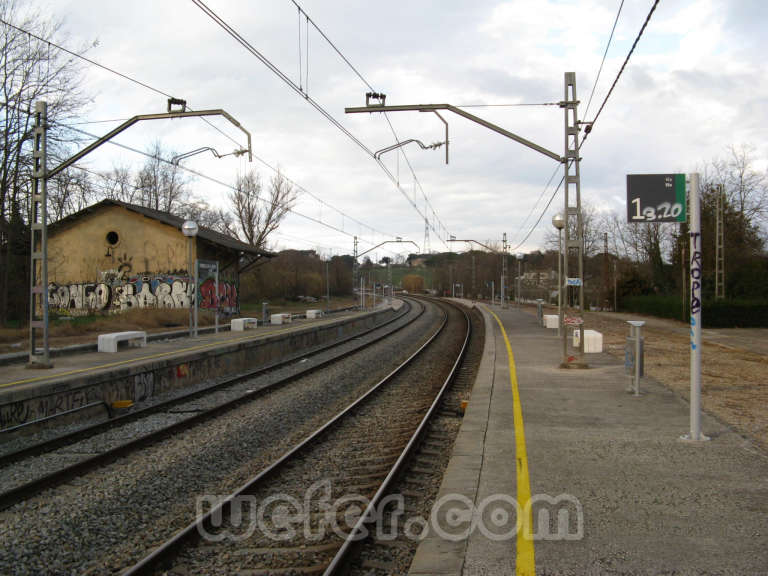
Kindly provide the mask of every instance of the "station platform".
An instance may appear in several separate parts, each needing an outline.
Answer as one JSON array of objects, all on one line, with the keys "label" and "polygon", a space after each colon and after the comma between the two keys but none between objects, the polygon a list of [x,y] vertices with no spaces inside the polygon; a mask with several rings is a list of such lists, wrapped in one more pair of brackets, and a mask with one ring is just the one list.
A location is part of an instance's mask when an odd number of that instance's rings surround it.
[{"label": "station platform", "polygon": [[245,372],[253,367],[266,364],[293,352],[329,341],[354,331],[372,326],[399,307],[401,301],[394,301],[392,306],[382,307],[374,311],[344,311],[318,319],[295,319],[287,325],[266,325],[240,332],[228,331],[149,341],[145,347],[124,347],[113,353],[90,351],[52,357],[53,367],[48,369],[28,369],[24,363],[9,364],[0,368],[0,431],[22,425],[55,415],[95,404],[110,406],[116,401],[137,403],[168,391]]},{"label": "station platform", "polygon": [[711,416],[702,414],[702,428],[710,441],[691,443],[680,439],[689,429],[689,404],[653,379],[643,378],[639,398],[626,391],[630,381],[621,362],[604,353],[586,355],[587,369],[560,369],[561,341],[554,331],[539,326],[535,317],[519,309],[477,304],[486,319],[485,351],[466,413],[438,495],[426,538],[421,542],[410,568],[410,575],[461,575],[740,574],[768,574],[768,454]]}]

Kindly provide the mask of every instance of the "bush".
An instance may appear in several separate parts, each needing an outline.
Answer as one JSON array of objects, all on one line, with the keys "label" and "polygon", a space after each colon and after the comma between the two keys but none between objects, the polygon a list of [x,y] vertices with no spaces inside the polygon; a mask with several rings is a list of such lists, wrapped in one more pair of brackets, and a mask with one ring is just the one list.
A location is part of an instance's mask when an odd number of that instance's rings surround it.
[{"label": "bush", "polygon": [[[762,300],[705,300],[702,309],[702,320],[704,328],[768,327],[768,301]],[[643,296],[628,296],[622,299],[619,304],[620,311],[631,312],[646,315],[687,321],[689,313],[689,302],[685,306],[685,316],[683,316],[683,307],[680,297],[663,295],[647,295]]]}]

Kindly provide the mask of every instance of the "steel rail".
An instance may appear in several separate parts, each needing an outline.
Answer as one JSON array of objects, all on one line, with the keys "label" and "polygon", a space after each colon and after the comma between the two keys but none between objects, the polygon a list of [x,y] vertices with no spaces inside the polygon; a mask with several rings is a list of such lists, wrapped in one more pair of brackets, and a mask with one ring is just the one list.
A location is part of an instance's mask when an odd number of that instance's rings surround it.
[{"label": "steel rail", "polygon": [[[135,438],[125,443],[15,487],[0,494],[0,511],[8,508],[37,494],[43,490],[60,484],[72,478],[77,477],[135,451],[209,420],[268,393],[272,392],[300,378],[324,368],[349,356],[397,332],[400,328],[378,336],[373,340],[360,345],[352,349],[305,368],[280,380],[259,389],[250,391],[170,425]],[[255,376],[251,375],[239,375],[226,383],[230,385]],[[423,306],[420,311],[407,325],[419,318],[424,312]],[[360,337],[360,333],[344,340],[346,342]],[[290,361],[285,364],[297,361],[295,357]]]},{"label": "steel rail", "polygon": [[471,335],[471,321],[466,310],[452,303],[448,303],[463,312],[466,323],[466,335],[460,351],[448,375],[431,405],[395,463],[370,501],[368,505],[336,554],[324,572],[322,576],[333,576],[344,573],[347,568],[347,561],[353,546],[361,542],[360,533],[365,525],[376,521],[374,514],[378,508],[382,498],[387,495],[398,476],[405,463],[421,439],[423,433],[438,407],[444,396],[446,391],[454,381],[458,369],[465,357]]},{"label": "steel rail", "polygon": [[159,402],[150,406],[132,411],[123,415],[90,425],[20,449],[0,456],[0,469],[10,464],[29,457],[39,455],[91,437],[95,435],[136,420],[154,413],[160,412],[181,403],[195,399],[220,390],[247,379],[260,376],[288,365],[301,358],[310,357],[324,352],[385,327],[405,316],[411,309],[410,303],[406,301],[407,307],[402,312],[391,319],[368,329],[322,346],[306,353],[298,354],[278,360],[270,364],[232,377],[212,385]]},{"label": "steel rail", "polygon": [[313,432],[283,454],[271,464],[247,481],[228,496],[212,507],[210,511],[198,517],[184,528],[132,566],[122,572],[120,576],[142,576],[153,574],[156,569],[169,563],[181,550],[186,545],[195,542],[204,530],[210,528],[212,518],[223,516],[231,510],[232,503],[239,497],[252,491],[260,484],[275,473],[294,457],[303,452],[357,408],[385,386],[425,351],[443,331],[448,321],[448,314],[445,313],[440,326],[414,353],[366,392]]}]

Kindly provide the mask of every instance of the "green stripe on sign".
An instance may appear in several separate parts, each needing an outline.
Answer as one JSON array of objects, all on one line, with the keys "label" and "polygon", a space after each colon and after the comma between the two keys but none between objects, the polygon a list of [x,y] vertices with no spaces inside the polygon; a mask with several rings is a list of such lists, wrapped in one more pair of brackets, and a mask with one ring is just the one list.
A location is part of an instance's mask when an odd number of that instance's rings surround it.
[{"label": "green stripe on sign", "polygon": [[686,174],[675,174],[674,177],[675,199],[676,203],[678,203],[682,206],[682,210],[675,220],[679,222],[686,222],[687,209],[686,202]]}]

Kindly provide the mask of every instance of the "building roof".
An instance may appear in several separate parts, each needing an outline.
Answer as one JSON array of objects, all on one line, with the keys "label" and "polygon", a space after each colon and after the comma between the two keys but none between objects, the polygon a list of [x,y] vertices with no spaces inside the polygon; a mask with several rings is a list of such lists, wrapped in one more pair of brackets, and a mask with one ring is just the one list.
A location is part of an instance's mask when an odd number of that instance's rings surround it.
[{"label": "building roof", "polygon": [[[170,213],[111,199],[105,199],[59,220],[48,226],[52,231],[61,226],[73,222],[106,206],[118,206],[173,227],[181,231],[185,219]],[[200,226],[197,237],[217,245],[236,251],[252,255],[271,258],[277,255],[272,252],[262,250],[239,240],[206,227]]]}]

